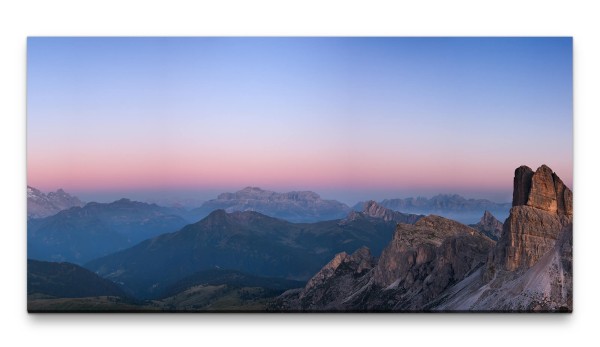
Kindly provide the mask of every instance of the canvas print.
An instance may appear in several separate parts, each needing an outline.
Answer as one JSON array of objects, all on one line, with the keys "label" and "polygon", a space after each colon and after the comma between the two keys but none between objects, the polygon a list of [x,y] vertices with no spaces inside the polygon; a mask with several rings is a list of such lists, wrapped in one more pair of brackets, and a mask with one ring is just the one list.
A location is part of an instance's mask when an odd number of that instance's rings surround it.
[{"label": "canvas print", "polygon": [[573,129],[572,38],[565,37],[29,37],[27,43],[27,309],[34,312],[572,312],[573,303]]}]

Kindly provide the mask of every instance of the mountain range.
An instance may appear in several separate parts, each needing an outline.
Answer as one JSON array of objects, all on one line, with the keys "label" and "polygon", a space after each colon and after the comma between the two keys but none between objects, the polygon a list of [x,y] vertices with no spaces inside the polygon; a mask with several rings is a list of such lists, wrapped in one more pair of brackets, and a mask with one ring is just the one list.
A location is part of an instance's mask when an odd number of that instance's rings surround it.
[{"label": "mountain range", "polygon": [[[508,216],[511,205],[510,203],[498,203],[483,199],[468,199],[456,194],[440,194],[431,198],[419,197],[399,198],[382,200],[378,204],[389,209],[405,213],[422,214],[428,215],[433,214],[438,215],[465,223],[475,223],[485,211],[491,212],[501,220],[503,220]],[[360,202],[353,206],[353,210],[362,210],[366,202]]]},{"label": "mountain range", "polygon": [[[342,251],[353,251],[366,244],[378,255],[392,236],[397,220],[371,216],[369,211],[351,213],[350,218],[312,223],[292,223],[251,211],[229,213],[218,209],[199,222],[189,225],[174,233],[164,234],[141,243],[133,247],[89,262],[85,267],[122,285],[127,292],[139,298],[153,298],[161,296],[165,289],[177,281],[198,271],[214,269],[234,269],[253,275],[265,277],[277,277],[305,281],[335,254]],[[389,211],[388,215],[404,218],[407,216]]]},{"label": "mountain range", "polygon": [[429,216],[421,219],[414,225],[398,224],[392,240],[378,259],[373,258],[367,248],[361,248],[350,255],[344,252],[338,254],[308,281],[305,287],[287,291],[270,304],[269,309],[275,311],[358,311],[362,312],[383,311],[452,311],[551,312],[572,311],[572,193],[551,169],[544,165],[534,171],[524,165],[515,171],[512,207],[497,244],[471,227],[437,216]]},{"label": "mountain range", "polygon": [[[43,218],[28,218],[28,309],[33,312],[146,311],[192,311],[379,312],[485,311],[514,312],[570,312],[572,308],[572,192],[549,167],[543,165],[534,171],[525,166],[515,169],[513,197],[508,216],[503,224],[497,219],[493,208],[481,210],[477,222],[467,225],[444,216],[394,211],[374,201],[363,202],[361,211],[350,211],[336,219],[308,222],[292,222],[252,210],[251,206],[287,213],[287,218],[320,218],[325,216],[297,206],[321,204],[318,195],[267,192],[254,187],[216,199],[235,203],[230,211],[214,209],[204,218],[197,220],[204,212],[165,207],[122,199],[111,203],[93,203],[68,208]],[[430,205],[445,211],[458,211],[464,216],[491,204],[457,203],[465,198],[450,196]]]},{"label": "mountain range", "polygon": [[368,248],[362,248],[350,255],[346,253],[339,253],[313,277],[309,281],[303,289],[284,293],[273,306],[273,310],[310,311],[368,311],[419,310],[422,306],[441,293],[448,285],[461,279],[471,271],[483,265],[494,242],[474,229],[443,217],[431,215],[418,221],[415,225],[399,224],[396,228],[393,238],[378,259],[373,258]]},{"label": "mountain range", "polygon": [[45,218],[28,220],[28,258],[40,260],[55,261],[67,261],[81,264],[95,258],[112,253],[131,246],[143,240],[168,232],[174,232],[190,222],[178,215],[176,210],[126,199],[122,199],[111,203],[89,203],[82,207],[74,207]]},{"label": "mountain range", "polygon": [[[239,191],[232,193],[222,193],[216,198],[203,203],[197,199],[189,198],[183,199],[167,198],[151,200],[149,204],[162,206],[169,209],[169,213],[177,215],[190,222],[195,222],[205,217],[215,210],[222,209],[227,212],[242,211],[254,211],[273,217],[297,223],[303,222],[307,223],[345,218],[352,211],[363,211],[369,201],[359,202],[351,208],[339,201],[322,199],[318,194],[310,191],[296,191],[281,193],[261,189],[257,187],[247,187]],[[485,211],[489,211],[502,220],[507,218],[511,203],[498,203],[483,199],[468,199],[458,195],[446,195],[440,194],[429,199],[424,197],[396,199],[387,199],[380,201],[378,205],[401,213],[421,215],[435,214],[460,221],[464,223],[475,223]],[[55,192],[45,194],[35,188],[28,186],[28,218],[44,218],[73,207],[81,207],[86,205],[76,197],[72,196],[60,189]],[[189,210],[189,206],[201,206]]]},{"label": "mountain range", "polygon": [[314,222],[344,218],[351,210],[347,205],[335,200],[324,200],[316,193],[309,191],[295,191],[284,193],[279,193],[261,189],[257,187],[247,187],[234,193],[225,193],[221,194],[215,199],[205,202],[200,208],[193,210],[196,214],[205,216],[218,209],[222,209],[227,212],[242,211],[252,211],[261,213],[272,217],[286,220],[292,222]]},{"label": "mountain range", "polygon": [[51,192],[46,194],[35,188],[27,186],[27,218],[42,218],[50,216],[72,207],[79,207],[84,205],[84,203],[76,197],[70,195],[60,188],[55,192]]}]

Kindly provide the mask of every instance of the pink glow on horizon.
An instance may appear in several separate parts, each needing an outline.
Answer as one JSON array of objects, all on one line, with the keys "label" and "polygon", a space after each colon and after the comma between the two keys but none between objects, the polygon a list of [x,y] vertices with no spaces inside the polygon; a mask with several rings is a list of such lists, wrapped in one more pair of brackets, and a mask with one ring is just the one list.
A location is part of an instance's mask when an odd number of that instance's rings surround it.
[{"label": "pink glow on horizon", "polygon": [[471,193],[482,197],[495,193],[503,198],[511,194],[515,168],[526,164],[534,170],[542,164],[550,166],[570,188],[573,184],[572,39],[566,38],[374,38],[143,38],[29,38],[27,56],[27,183],[45,191],[61,188],[72,191],[105,192],[147,191],[214,191],[255,186],[276,191],[307,190],[330,192],[359,191],[366,196],[374,192]]},{"label": "pink glow on horizon", "polygon": [[[485,191],[512,190],[512,177],[514,169],[523,163],[498,160],[492,165],[486,166],[473,160],[449,157],[433,159],[407,155],[397,159],[388,157],[390,152],[368,156],[354,156],[334,150],[324,150],[318,155],[306,152],[286,153],[282,151],[263,152],[260,156],[256,151],[226,149],[222,151],[206,152],[171,152],[167,150],[156,150],[150,155],[125,150],[119,151],[110,150],[91,152],[81,155],[82,148],[75,148],[54,156],[39,156],[31,153],[28,158],[28,184],[47,190],[62,188],[70,190],[127,189],[173,189],[259,186],[266,187],[304,187],[313,190],[329,188],[366,189],[400,189],[404,188],[447,191],[468,189]],[[570,169],[549,164],[568,186],[572,187],[572,173]],[[529,165],[534,171],[539,165]]]}]

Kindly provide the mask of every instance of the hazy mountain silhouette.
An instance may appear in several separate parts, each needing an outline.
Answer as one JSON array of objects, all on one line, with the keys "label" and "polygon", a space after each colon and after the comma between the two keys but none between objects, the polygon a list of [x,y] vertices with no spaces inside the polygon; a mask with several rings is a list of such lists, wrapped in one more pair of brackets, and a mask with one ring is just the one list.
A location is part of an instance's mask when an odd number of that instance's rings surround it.
[{"label": "hazy mountain silhouette", "polygon": [[[464,223],[476,223],[485,211],[489,211],[499,218],[500,220],[504,220],[508,215],[511,205],[510,203],[498,203],[483,199],[468,199],[456,194],[440,194],[431,198],[419,197],[388,199],[379,202],[378,204],[389,209],[404,213],[421,214],[426,215],[433,214],[438,215]],[[367,202],[360,202],[353,206],[353,210],[362,210]]]},{"label": "hazy mountain silhouette", "polygon": [[27,218],[42,218],[53,215],[63,210],[78,206],[82,206],[85,204],[76,197],[70,195],[60,188],[55,192],[51,192],[46,194],[35,188],[27,185]]},{"label": "hazy mountain silhouette", "polygon": [[33,259],[55,261],[68,261],[80,264],[90,260],[131,246],[141,241],[166,232],[176,231],[189,222],[177,215],[170,209],[144,203],[122,199],[111,203],[89,203],[82,207],[74,207],[43,219],[29,219],[28,224],[28,257]]},{"label": "hazy mountain silhouette", "polygon": [[205,216],[214,211],[220,209],[230,212],[239,211],[255,211],[276,218],[282,219],[293,222],[312,222],[337,219],[345,217],[351,210],[348,206],[335,200],[324,200],[316,193],[309,191],[296,191],[284,193],[279,193],[271,191],[263,190],[257,187],[247,187],[234,193],[225,193],[221,194],[215,199],[206,202],[199,208],[192,211]]}]

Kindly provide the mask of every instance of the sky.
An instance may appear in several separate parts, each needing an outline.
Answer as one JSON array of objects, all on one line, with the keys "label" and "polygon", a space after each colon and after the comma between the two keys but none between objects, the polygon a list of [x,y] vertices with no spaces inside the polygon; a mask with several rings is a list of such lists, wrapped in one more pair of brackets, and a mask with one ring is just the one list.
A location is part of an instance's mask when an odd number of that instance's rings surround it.
[{"label": "sky", "polygon": [[511,200],[514,169],[523,164],[535,168],[546,163],[572,188],[573,177],[573,127],[572,38],[375,38],[371,37],[189,38],[67,38],[33,37],[27,40],[27,184],[47,192],[62,188],[88,201],[109,201],[124,197],[158,200],[161,196],[212,199],[219,193],[254,186],[277,191],[312,190],[324,197],[352,204],[360,200],[456,193],[469,197],[506,201]]}]

